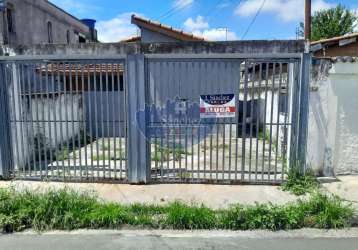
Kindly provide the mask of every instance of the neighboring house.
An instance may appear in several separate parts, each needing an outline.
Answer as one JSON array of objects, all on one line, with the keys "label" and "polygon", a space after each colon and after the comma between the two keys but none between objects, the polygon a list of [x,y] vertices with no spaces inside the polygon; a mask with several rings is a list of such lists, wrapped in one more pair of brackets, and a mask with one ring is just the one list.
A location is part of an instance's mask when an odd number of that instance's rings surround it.
[{"label": "neighboring house", "polygon": [[348,35],[337,37],[326,39],[319,40],[311,43],[311,50],[315,56],[320,58],[325,57],[330,57],[347,56],[358,57],[358,33],[354,33]]},{"label": "neighboring house", "polygon": [[132,15],[131,22],[139,27],[141,35],[124,40],[121,42],[141,42],[145,43],[162,42],[175,42],[198,41],[204,41],[205,39],[201,37],[195,36],[193,34],[187,33],[181,30],[176,29],[172,27],[164,25],[160,23]]},{"label": "neighboring house", "polygon": [[0,0],[0,27],[0,45],[7,45],[11,46],[40,44],[49,43],[60,43],[65,44],[93,42],[97,42],[97,32],[94,27],[95,21],[90,19],[80,20],[48,1],[46,0]]}]

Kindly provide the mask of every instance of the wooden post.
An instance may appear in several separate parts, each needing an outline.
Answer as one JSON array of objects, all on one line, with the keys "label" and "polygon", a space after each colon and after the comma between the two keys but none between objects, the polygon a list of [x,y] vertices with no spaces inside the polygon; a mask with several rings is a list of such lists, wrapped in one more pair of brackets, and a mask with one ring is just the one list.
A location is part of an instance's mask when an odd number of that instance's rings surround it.
[{"label": "wooden post", "polygon": [[305,24],[304,37],[307,43],[308,42],[311,40],[311,18],[311,0],[305,0]]}]

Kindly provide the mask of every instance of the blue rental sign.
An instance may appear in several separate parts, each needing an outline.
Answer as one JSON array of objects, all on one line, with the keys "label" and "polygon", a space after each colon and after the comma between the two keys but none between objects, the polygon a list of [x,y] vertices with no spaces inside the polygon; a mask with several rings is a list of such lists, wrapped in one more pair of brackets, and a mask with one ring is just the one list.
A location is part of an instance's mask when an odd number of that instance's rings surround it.
[{"label": "blue rental sign", "polygon": [[217,95],[201,95],[200,98],[200,119],[219,118],[232,118],[236,117],[236,106],[235,95],[233,94],[221,94]]}]

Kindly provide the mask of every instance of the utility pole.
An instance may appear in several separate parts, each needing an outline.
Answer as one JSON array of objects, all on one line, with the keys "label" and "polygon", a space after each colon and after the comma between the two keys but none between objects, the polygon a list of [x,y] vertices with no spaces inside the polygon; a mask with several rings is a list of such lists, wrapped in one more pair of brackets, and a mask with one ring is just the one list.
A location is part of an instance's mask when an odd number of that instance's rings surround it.
[{"label": "utility pole", "polygon": [[308,42],[311,40],[311,12],[311,0],[305,0],[305,24],[304,33],[304,37],[307,43]]}]

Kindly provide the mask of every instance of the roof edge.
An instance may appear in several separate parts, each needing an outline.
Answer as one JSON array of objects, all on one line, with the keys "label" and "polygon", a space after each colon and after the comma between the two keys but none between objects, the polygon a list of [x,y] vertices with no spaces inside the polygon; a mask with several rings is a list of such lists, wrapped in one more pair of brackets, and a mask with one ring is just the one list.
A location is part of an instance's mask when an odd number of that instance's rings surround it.
[{"label": "roof edge", "polygon": [[148,29],[152,31],[157,32],[170,37],[183,41],[205,41],[205,39],[201,37],[193,35],[193,34],[182,31],[183,30],[176,29],[170,26],[164,25],[158,22],[151,21],[151,20],[140,17],[137,16],[133,14],[131,17],[131,23],[144,28]]}]

